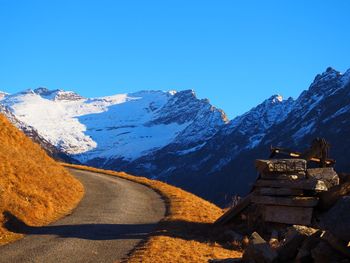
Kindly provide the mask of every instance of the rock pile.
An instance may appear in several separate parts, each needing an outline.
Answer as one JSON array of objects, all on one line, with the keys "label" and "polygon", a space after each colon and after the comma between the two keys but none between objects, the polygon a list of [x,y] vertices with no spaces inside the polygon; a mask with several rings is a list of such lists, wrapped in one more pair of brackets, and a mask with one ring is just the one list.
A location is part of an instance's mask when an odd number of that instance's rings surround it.
[{"label": "rock pile", "polygon": [[306,160],[300,159],[275,159],[273,160],[256,160],[256,167],[260,174],[260,178],[255,183],[254,195],[252,195],[252,203],[262,206],[263,218],[265,222],[272,222],[289,224],[310,225],[311,223],[314,208],[318,203],[319,199],[316,195],[320,192],[328,190],[327,185],[339,185],[339,178],[332,168],[319,169],[306,169]]},{"label": "rock pile", "polygon": [[259,176],[250,194],[216,221],[217,224],[230,226],[230,231],[242,236],[249,235],[249,242],[245,248],[242,261],[246,262],[350,262],[350,195],[350,176],[339,177],[332,167],[320,168],[308,168],[305,159],[271,159],[269,160],[256,160],[256,166]]}]

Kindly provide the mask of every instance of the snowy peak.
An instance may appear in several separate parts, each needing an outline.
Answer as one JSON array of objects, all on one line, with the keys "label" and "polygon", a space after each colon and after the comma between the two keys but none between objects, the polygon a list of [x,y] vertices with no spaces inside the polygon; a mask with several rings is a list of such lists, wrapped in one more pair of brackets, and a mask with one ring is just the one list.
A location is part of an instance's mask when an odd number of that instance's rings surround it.
[{"label": "snowy peak", "polygon": [[318,83],[321,82],[328,81],[337,78],[341,76],[341,74],[340,72],[336,70],[331,67],[328,67],[325,72],[322,73],[317,75],[316,76],[311,86],[313,86]]},{"label": "snowy peak", "polygon": [[267,129],[273,125],[283,121],[287,116],[293,108],[294,101],[291,97],[286,100],[285,101],[281,95],[274,95],[264,101],[263,102],[246,113],[233,119],[231,123],[231,127],[235,129],[239,129],[243,132],[248,132],[248,130],[252,131],[256,131],[256,129]]},{"label": "snowy peak", "polygon": [[168,124],[174,122],[181,124],[188,122],[194,121],[200,117],[204,117],[205,114],[215,115],[216,117],[214,121],[224,125],[227,121],[227,118],[223,111],[218,109],[210,104],[207,99],[198,99],[195,94],[194,90],[183,90],[175,93],[170,97],[168,101],[161,110],[157,118],[153,120],[151,124],[163,123]]},{"label": "snowy peak", "polygon": [[56,101],[71,101],[82,100],[86,98],[84,98],[78,94],[74,92],[70,91],[59,90],[59,89],[54,90],[50,90],[46,88],[40,87],[38,88],[33,90],[31,89],[27,89],[23,91],[10,95],[7,97],[17,98],[21,97],[34,96],[40,97],[47,100]]},{"label": "snowy peak", "polygon": [[272,104],[280,103],[283,102],[283,97],[281,95],[277,94],[272,96],[267,100],[267,101],[271,103]]},{"label": "snowy peak", "polygon": [[222,128],[228,121],[225,113],[221,110],[215,107],[206,99],[198,99],[194,91],[192,90],[183,90],[185,91],[173,92],[169,92],[170,96],[167,102],[157,113],[156,118],[146,124],[150,126],[164,124],[168,125],[172,124],[181,125],[185,127],[177,136],[174,141],[177,145],[181,144],[187,147],[188,144],[196,144],[202,141],[204,141],[210,138]]},{"label": "snowy peak", "polygon": [[272,109],[277,108],[282,109],[287,106],[288,107],[292,104],[294,100],[290,97],[287,100],[282,97],[284,96],[277,94],[275,94],[270,97],[257,106],[251,109],[249,112],[252,111],[258,112],[262,114],[266,114],[267,113]]},{"label": "snowy peak", "polygon": [[318,93],[329,94],[333,92],[338,88],[342,86],[342,74],[338,71],[330,67],[328,67],[325,72],[316,76],[313,82],[309,87],[309,91],[313,93]]},{"label": "snowy peak", "polygon": [[306,114],[317,107],[323,100],[332,95],[338,92],[344,88],[349,81],[350,77],[350,73],[349,69],[345,74],[342,74],[338,71],[330,67],[324,72],[316,76],[313,82],[310,86],[308,90],[303,91],[296,101],[294,107],[296,111],[298,111],[297,115],[301,116]]},{"label": "snowy peak", "polygon": [[48,89],[44,87],[40,87],[36,89],[33,91],[33,92],[39,95],[46,94],[51,92],[53,92]]},{"label": "snowy peak", "polygon": [[[277,125],[288,119],[288,123],[296,125],[299,123],[302,118],[308,116],[310,124],[312,119],[317,119],[317,116],[313,116],[314,113],[319,114],[322,112],[325,107],[324,101],[330,97],[335,95],[344,88],[349,81],[350,77],[350,70],[343,74],[330,67],[324,72],[316,76],[314,82],[310,85],[309,89],[304,91],[296,100],[289,98],[286,100],[280,95],[274,95],[270,97],[257,106],[242,115],[237,117],[231,121],[229,128],[226,128],[226,134],[235,134],[239,133],[248,138],[247,149],[258,144],[256,143],[263,139],[267,132],[272,126]],[[249,141],[254,141],[254,143],[249,143]]]}]

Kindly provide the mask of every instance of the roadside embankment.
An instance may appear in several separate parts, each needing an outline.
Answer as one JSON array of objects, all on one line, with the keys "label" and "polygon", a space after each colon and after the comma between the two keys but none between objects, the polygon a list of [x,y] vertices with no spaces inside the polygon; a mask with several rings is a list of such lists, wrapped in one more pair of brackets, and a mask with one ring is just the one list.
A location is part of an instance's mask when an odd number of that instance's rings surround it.
[{"label": "roadside embankment", "polygon": [[123,178],[145,185],[153,189],[163,197],[167,206],[167,212],[165,217],[159,224],[157,230],[138,246],[134,250],[129,257],[128,262],[207,262],[212,259],[236,258],[241,257],[241,252],[234,249],[234,245],[226,242],[222,238],[223,232],[219,229],[215,228],[212,224],[223,212],[223,210],[211,203],[181,189],[162,182],[141,177],[129,175],[123,172],[118,172],[77,165],[63,164],[64,166],[79,169],[97,172]]},{"label": "roadside embankment", "polygon": [[5,214],[13,215],[28,225],[33,226],[39,226],[48,224],[69,213],[79,202],[84,194],[84,190],[82,184],[60,165],[48,156],[38,145],[34,143],[20,131],[9,122],[4,116],[0,114],[0,222],[0,245],[14,241],[22,237],[22,235],[8,231],[4,225],[7,221]]}]

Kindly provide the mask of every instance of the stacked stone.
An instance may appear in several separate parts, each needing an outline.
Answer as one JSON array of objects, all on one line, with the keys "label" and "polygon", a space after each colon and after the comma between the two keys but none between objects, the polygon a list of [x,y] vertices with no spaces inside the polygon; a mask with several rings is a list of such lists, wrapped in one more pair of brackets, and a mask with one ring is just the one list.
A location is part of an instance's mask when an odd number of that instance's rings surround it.
[{"label": "stacked stone", "polygon": [[339,184],[339,178],[333,168],[315,168],[307,169],[307,162],[302,159],[272,159],[268,160],[256,160],[256,167],[261,177],[256,181],[254,191],[251,199],[252,203],[259,205],[262,209],[264,221],[288,224],[310,225],[312,220],[313,212],[319,201],[318,193],[327,191],[329,188]]}]

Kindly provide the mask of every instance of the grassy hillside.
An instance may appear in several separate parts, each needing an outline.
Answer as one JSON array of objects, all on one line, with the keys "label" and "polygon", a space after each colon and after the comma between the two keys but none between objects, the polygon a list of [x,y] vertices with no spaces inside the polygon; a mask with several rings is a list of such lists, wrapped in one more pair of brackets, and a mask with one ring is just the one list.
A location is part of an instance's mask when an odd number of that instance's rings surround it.
[{"label": "grassy hillside", "polygon": [[222,237],[225,229],[214,228],[212,224],[217,218],[223,214],[223,210],[213,204],[206,201],[192,194],[178,188],[162,182],[141,177],[132,176],[125,173],[105,170],[83,166],[64,164],[67,166],[80,169],[98,172],[116,176],[146,185],[162,195],[167,205],[167,215],[160,223],[156,232],[151,235],[146,241],[138,246],[131,254],[127,262],[151,262],[208,262],[209,259],[214,259],[237,258],[241,257],[241,252],[234,249],[235,245],[226,242]]},{"label": "grassy hillside", "polygon": [[4,212],[7,211],[14,215],[24,222],[29,225],[36,226],[43,225],[53,221],[66,214],[75,207],[82,197],[84,192],[82,184],[74,178],[61,166],[49,157],[38,145],[34,143],[10,123],[4,116],[0,114],[0,245],[13,241],[21,237],[21,235],[9,232],[4,226],[5,221]]}]

